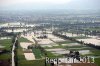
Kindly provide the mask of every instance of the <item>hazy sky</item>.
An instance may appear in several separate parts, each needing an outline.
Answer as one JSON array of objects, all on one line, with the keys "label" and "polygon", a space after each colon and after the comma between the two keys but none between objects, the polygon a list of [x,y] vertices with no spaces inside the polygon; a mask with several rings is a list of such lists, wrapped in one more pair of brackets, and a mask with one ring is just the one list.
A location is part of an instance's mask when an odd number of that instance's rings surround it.
[{"label": "hazy sky", "polygon": [[84,9],[82,10],[87,9],[100,9],[100,3],[99,5],[100,1],[100,0],[0,0],[0,9],[15,10],[20,10],[24,9],[24,10],[39,9]]}]

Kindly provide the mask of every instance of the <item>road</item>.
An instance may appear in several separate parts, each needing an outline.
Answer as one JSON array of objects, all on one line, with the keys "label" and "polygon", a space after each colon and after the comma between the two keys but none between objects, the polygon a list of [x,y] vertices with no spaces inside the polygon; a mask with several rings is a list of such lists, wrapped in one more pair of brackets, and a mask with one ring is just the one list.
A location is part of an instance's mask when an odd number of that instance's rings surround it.
[{"label": "road", "polygon": [[15,51],[15,44],[18,39],[17,38],[16,36],[15,41],[12,48],[12,66],[15,66],[14,55],[15,57],[14,49]]}]

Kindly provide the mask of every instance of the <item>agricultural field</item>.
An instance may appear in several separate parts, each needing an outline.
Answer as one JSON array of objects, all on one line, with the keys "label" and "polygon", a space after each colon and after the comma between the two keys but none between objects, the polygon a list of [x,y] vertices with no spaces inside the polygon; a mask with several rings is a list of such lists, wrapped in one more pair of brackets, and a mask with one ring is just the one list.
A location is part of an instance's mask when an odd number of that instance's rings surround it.
[{"label": "agricultural field", "polygon": [[[83,56],[89,56],[93,57],[91,56],[95,57],[95,63],[99,65],[100,65],[99,60],[100,62],[100,50],[84,45],[81,44],[74,41],[72,41],[68,39],[63,39],[59,37],[55,36],[51,34],[50,37],[49,37],[46,39],[39,39],[32,35],[32,37],[30,37],[30,38],[26,36],[24,38],[23,36],[18,38],[19,44],[18,43],[17,54],[17,65],[20,66],[44,66],[45,64],[45,57],[53,58],[57,57],[60,58],[65,56],[65,54],[67,54],[71,51],[79,51],[80,55]],[[11,50],[11,47],[9,46],[13,46],[11,44],[11,39],[3,39],[5,40],[0,40],[0,44],[2,44],[2,46],[6,46],[4,48],[9,51]],[[2,54],[4,55],[0,56],[0,59],[6,59],[11,58],[11,54],[10,56],[9,53],[7,54]],[[31,57],[28,57],[25,53],[30,54],[29,56]],[[37,47],[38,44],[40,47]],[[48,63],[47,66],[50,66]],[[85,36],[84,40],[86,38]],[[35,44],[36,42],[37,44]],[[29,46],[31,47],[28,47]]]},{"label": "agricultural field", "polygon": [[[81,56],[90,56],[95,58],[95,63],[99,66],[100,66],[100,50],[95,48],[90,47],[79,43],[74,42],[72,43],[68,43],[64,42],[66,43],[60,44],[62,47],[63,45],[66,50],[79,51]],[[81,37],[73,35],[76,37],[72,37],[72,36],[69,38],[75,38],[73,39],[82,40],[80,39],[87,40],[83,42],[87,43],[92,43],[93,41],[93,44],[97,45],[99,45],[99,40],[95,38],[93,37],[95,36],[91,37]],[[91,40],[91,41],[88,40],[92,39]],[[68,32],[68,34],[69,34],[69,33]],[[70,32],[70,34],[71,34],[71,33]],[[62,42],[61,41],[61,43],[62,43]],[[95,44],[95,43],[96,43],[97,44]]]},{"label": "agricultural field", "polygon": [[[20,44],[21,43],[25,42],[23,43],[30,43],[28,42],[33,43],[31,41],[25,38],[22,37],[18,39],[19,41],[19,43],[17,51],[18,62],[18,66],[44,66],[45,64],[45,60],[41,58],[43,57],[44,59],[44,55],[45,54],[41,53],[40,49],[37,48],[37,49],[32,48],[32,51],[30,52],[34,53],[35,57],[35,59],[33,60],[27,60],[25,57],[23,49]],[[21,40],[20,41],[20,39],[21,39]],[[33,44],[33,46],[34,46],[34,45]],[[32,57],[31,56],[31,58],[32,58]],[[35,60],[36,59],[38,60]],[[49,65],[48,64],[48,66],[49,66]]]},{"label": "agricultural field", "polygon": [[[9,38],[7,37],[2,37],[4,36],[0,37],[0,61],[1,63],[0,64],[1,66],[4,65],[10,66],[11,64],[10,60],[11,62],[11,54],[12,44],[13,46],[12,41],[12,36],[9,36]],[[5,63],[6,63],[6,64],[5,65]]]},{"label": "agricultural field", "polygon": [[4,60],[11,59],[11,49],[12,43],[12,39],[4,39],[0,40],[0,46],[4,46],[1,48],[0,49],[6,52],[3,52],[5,53],[0,54],[0,60]]}]

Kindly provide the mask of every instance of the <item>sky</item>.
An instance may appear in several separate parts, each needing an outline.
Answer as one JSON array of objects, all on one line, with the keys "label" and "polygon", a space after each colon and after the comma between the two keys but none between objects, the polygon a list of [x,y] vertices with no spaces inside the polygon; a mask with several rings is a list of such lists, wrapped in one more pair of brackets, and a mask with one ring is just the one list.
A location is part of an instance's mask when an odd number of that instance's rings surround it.
[{"label": "sky", "polygon": [[100,6],[99,2],[100,4],[100,0],[0,0],[0,10],[4,10],[2,9],[7,10],[33,10],[34,9],[38,10],[41,9],[39,10],[43,9],[41,10],[46,9],[77,9],[75,10],[81,9],[85,10],[86,9],[100,9],[99,5]]}]

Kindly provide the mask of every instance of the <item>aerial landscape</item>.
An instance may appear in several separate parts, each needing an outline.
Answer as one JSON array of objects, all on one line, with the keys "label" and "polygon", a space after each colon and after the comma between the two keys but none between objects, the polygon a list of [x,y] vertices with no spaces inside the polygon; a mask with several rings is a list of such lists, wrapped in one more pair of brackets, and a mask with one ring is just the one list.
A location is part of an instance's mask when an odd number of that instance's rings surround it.
[{"label": "aerial landscape", "polygon": [[53,0],[13,0],[1,0],[0,3],[0,66],[100,66],[100,7],[99,0]]}]

